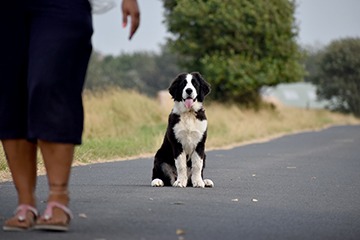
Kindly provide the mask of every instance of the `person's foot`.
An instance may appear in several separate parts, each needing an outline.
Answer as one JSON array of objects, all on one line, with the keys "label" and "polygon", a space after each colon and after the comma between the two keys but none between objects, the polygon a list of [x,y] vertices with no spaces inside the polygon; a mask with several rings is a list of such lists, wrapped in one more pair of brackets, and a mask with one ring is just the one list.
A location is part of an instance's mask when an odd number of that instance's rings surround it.
[{"label": "person's foot", "polygon": [[58,202],[52,201],[53,202],[48,202],[47,207],[43,215],[39,218],[37,222],[36,221],[35,229],[41,230],[54,231],[68,231],[69,229],[70,220],[73,218],[72,214],[69,208],[66,206]]},{"label": "person's foot", "polygon": [[34,225],[37,218],[38,214],[37,210],[33,207],[29,205],[25,204],[20,204],[17,208],[14,216],[6,221],[3,227],[4,232],[5,231],[23,231],[32,229]]}]

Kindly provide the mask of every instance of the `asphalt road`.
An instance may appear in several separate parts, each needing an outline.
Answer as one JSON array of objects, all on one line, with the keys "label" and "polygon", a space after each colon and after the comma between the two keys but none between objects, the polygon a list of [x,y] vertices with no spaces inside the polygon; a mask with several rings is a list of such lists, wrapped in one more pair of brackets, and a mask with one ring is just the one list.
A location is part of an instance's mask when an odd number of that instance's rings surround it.
[{"label": "asphalt road", "polygon": [[[327,239],[360,239],[360,126],[340,126],[317,132],[309,132],[279,138],[265,143],[253,144],[228,150],[209,151],[205,177],[213,180],[216,186],[212,189],[176,188],[169,187],[161,188],[150,187],[152,159],[147,159],[97,164],[73,168],[71,183],[72,201],[71,207],[75,216],[69,233],[30,232],[22,233],[7,233],[0,231],[0,240],[25,239],[107,240],[120,239],[189,240],[204,239],[208,240],[245,239]],[[0,225],[11,214],[16,205],[16,196],[12,182],[0,183]],[[38,184],[38,208],[44,210],[46,195],[46,179],[40,176]]]}]

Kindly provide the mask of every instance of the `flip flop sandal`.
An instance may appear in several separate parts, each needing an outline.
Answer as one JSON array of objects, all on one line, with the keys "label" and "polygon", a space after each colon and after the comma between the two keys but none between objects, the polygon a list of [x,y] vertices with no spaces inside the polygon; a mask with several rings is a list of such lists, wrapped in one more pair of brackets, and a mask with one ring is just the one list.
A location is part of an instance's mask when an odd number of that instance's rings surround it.
[{"label": "flip flop sandal", "polygon": [[[3,227],[4,232],[5,231],[24,231],[32,229],[38,216],[38,211],[33,207],[29,205],[25,204],[20,204],[16,209],[14,213],[18,221],[17,223],[12,223],[8,220]],[[34,214],[34,216],[31,220],[27,225],[20,225],[26,222],[28,212],[30,212]]]},{"label": "flip flop sandal", "polygon": [[[70,220],[74,217],[73,216],[69,208],[64,205],[54,201],[48,203],[46,209],[44,213],[37,222],[37,223],[34,228],[38,230],[53,231],[68,231],[69,229]],[[68,219],[66,223],[58,222],[60,223],[48,223],[47,221],[51,219],[53,215],[53,210],[54,208],[58,208],[62,210],[67,215]]]}]

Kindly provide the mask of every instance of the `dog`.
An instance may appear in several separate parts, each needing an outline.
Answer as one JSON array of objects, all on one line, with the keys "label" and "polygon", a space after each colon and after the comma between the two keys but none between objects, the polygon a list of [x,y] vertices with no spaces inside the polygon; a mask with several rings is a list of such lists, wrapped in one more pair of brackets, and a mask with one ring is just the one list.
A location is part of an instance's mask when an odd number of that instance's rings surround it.
[{"label": "dog", "polygon": [[179,74],[173,81],[168,90],[174,101],[174,106],[168,118],[168,124],[165,136],[162,144],[159,150],[155,153],[151,186],[156,187],[170,186],[179,187],[184,187],[191,186],[201,188],[214,186],[213,180],[207,179],[203,179],[203,172],[205,165],[206,154],[205,153],[205,144],[207,136],[207,120],[203,105],[204,97],[210,93],[210,84],[197,72]]}]

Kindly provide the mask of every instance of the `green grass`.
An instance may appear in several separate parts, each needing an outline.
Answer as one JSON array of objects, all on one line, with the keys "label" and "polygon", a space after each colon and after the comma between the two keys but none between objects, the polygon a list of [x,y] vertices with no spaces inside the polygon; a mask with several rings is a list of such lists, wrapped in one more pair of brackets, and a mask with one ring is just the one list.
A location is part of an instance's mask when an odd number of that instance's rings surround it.
[{"label": "green grass", "polygon": [[[152,156],[160,146],[166,129],[168,116],[171,104],[160,105],[158,101],[139,94],[135,92],[118,89],[110,89],[105,91],[94,93],[88,92],[84,93],[85,125],[82,145],[76,148],[74,165],[77,165],[128,158],[141,155]],[[234,105],[223,105],[216,103],[206,104],[206,111],[209,123],[208,132],[207,149],[219,148],[231,145],[237,145],[247,142],[305,130],[319,129],[331,125],[360,124],[360,120],[348,115],[333,113],[323,110],[310,110],[280,107],[273,109],[263,109],[259,111],[244,109]],[[1,148],[0,153],[0,180],[9,179],[10,176],[3,153]],[[41,159],[39,165],[40,172],[44,172]]]},{"label": "green grass", "polygon": [[76,161],[84,163],[89,163],[97,161],[109,160],[117,158],[124,158],[151,152],[156,150],[156,146],[160,143],[160,136],[162,139],[163,129],[167,127],[162,123],[155,126],[142,126],[138,129],[134,131],[123,136],[102,138],[85,138],[81,147],[76,148]]}]

